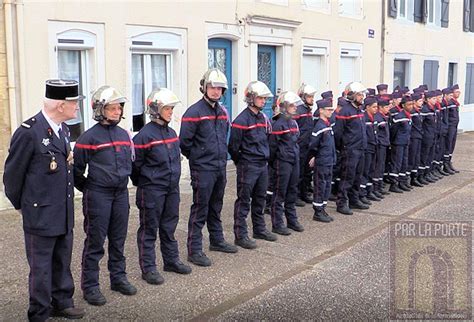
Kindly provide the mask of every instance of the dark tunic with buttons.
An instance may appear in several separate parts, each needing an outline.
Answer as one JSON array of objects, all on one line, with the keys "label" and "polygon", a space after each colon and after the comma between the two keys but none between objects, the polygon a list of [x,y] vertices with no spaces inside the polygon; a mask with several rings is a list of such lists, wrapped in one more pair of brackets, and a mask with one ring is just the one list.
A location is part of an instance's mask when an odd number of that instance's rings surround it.
[{"label": "dark tunic with buttons", "polygon": [[[5,193],[15,208],[21,210],[23,218],[23,227],[26,233],[42,236],[59,236],[72,231],[74,224],[73,203],[74,191],[72,168],[67,161],[67,157],[70,151],[69,143],[60,140],[54,133],[41,111],[32,118],[24,122],[15,132],[12,137],[8,156],[6,160],[4,176]],[[61,127],[68,138],[67,126],[63,123]]]}]

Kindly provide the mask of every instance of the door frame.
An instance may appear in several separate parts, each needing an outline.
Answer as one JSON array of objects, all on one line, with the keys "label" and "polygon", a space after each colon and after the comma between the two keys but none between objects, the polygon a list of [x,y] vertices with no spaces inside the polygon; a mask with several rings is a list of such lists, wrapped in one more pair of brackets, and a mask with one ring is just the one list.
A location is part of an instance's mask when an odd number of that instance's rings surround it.
[{"label": "door frame", "polygon": [[232,44],[232,39],[220,38],[208,38],[208,49],[212,49],[223,48],[226,50],[226,76],[228,84],[228,88],[226,91],[227,98],[229,102],[225,101],[225,106],[227,110],[229,115],[232,115],[233,106],[233,85],[232,87],[233,81],[232,73],[233,69]]}]

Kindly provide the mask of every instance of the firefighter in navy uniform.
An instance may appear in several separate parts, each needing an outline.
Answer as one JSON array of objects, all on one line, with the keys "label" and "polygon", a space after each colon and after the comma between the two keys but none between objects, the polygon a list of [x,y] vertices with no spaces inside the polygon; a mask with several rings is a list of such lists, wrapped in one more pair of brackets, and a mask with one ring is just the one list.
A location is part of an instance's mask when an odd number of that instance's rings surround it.
[{"label": "firefighter in navy uniform", "polygon": [[418,180],[419,176],[418,172],[421,170],[421,146],[423,135],[423,128],[422,121],[421,110],[423,103],[423,95],[418,91],[411,96],[414,102],[414,107],[411,113],[412,125],[410,137],[409,149],[408,154],[408,171],[410,171],[410,175],[411,179],[410,182],[411,186],[420,187],[424,185],[425,181],[421,179],[421,182]]},{"label": "firefighter in navy uniform", "polygon": [[425,103],[421,109],[422,123],[423,134],[421,148],[421,164],[422,170],[420,174],[421,176],[419,180],[423,183],[427,182],[432,184],[438,180],[432,174],[430,170],[433,159],[435,147],[437,123],[436,110],[436,95],[435,91],[430,91],[425,93]]},{"label": "firefighter in navy uniform", "polygon": [[254,81],[249,83],[245,91],[245,100],[247,107],[237,116],[232,125],[228,148],[230,155],[236,166],[237,172],[237,199],[234,205],[234,224],[235,244],[243,248],[252,249],[257,247],[255,240],[249,239],[246,219],[250,210],[253,226],[253,238],[274,241],[278,238],[266,229],[263,211],[265,206],[266,193],[268,184],[268,161],[270,153],[268,141],[268,136],[271,130],[271,123],[262,111],[268,99],[274,96],[265,84],[259,81]]},{"label": "firefighter in navy uniform", "polygon": [[459,112],[460,104],[458,100],[461,93],[458,83],[452,86],[453,92],[453,96],[450,104],[448,107],[448,125],[449,123],[448,132],[447,145],[448,159],[447,163],[445,167],[449,168],[453,173],[459,173],[458,169],[455,169],[452,163],[452,157],[456,144],[457,130],[459,122]]},{"label": "firefighter in navy uniform", "polygon": [[377,197],[382,199],[388,192],[384,190],[384,182],[383,182],[386,164],[386,159],[389,152],[390,143],[389,118],[390,100],[379,98],[377,102],[378,106],[378,112],[374,115],[374,120],[376,123],[377,145],[376,151],[375,174],[373,179],[374,183],[374,193]]},{"label": "firefighter in navy uniform", "polygon": [[151,122],[145,125],[133,139],[135,151],[135,160],[133,164],[131,180],[137,187],[136,204],[140,212],[140,224],[137,233],[137,241],[140,267],[142,272],[142,278],[149,284],[162,284],[164,280],[157,270],[156,263],[155,243],[159,232],[161,254],[162,253],[164,271],[175,272],[181,274],[188,274],[192,271],[190,267],[180,262],[178,244],[174,236],[179,218],[179,207],[180,197],[179,183],[181,172],[181,157],[178,138],[175,131],[167,125],[172,119],[173,108],[181,102],[176,95],[167,88],[154,89],[147,98],[147,112],[150,116]]},{"label": "firefighter in navy uniform", "polygon": [[[298,189],[299,167],[299,148],[297,142],[299,134],[299,129],[296,121],[292,118],[296,113],[296,107],[300,99],[294,92],[285,92],[280,95],[277,101],[277,107],[280,113],[272,125],[272,132],[269,138],[270,148],[270,163],[274,170],[273,185],[273,192],[271,208],[272,228],[272,232],[282,235],[291,235],[290,229],[299,232],[305,230],[298,220],[295,204],[297,199]],[[283,218],[286,217],[286,226]]]},{"label": "firefighter in navy uniform", "polygon": [[366,88],[360,83],[356,82],[352,82],[347,85],[345,90],[346,94],[345,102],[341,102],[342,106],[336,117],[336,122],[334,129],[336,149],[340,151],[341,157],[341,179],[336,203],[338,212],[345,215],[353,215],[352,209],[367,209],[370,207],[359,200],[359,195],[360,183],[363,170],[364,160],[363,154],[367,143],[365,124],[363,119],[364,115],[361,109],[366,92]]},{"label": "firefighter in navy uniform", "polygon": [[78,100],[82,100],[83,96],[79,94],[79,85],[76,81],[62,80],[47,80],[46,85],[46,94],[42,111],[23,123],[14,133],[12,137],[8,156],[5,163],[3,180],[5,187],[5,193],[12,204],[22,215],[25,240],[26,256],[30,267],[29,278],[29,299],[28,320],[33,321],[45,321],[51,316],[60,316],[68,318],[83,318],[84,310],[73,307],[74,284],[70,268],[73,243],[74,209],[73,200],[74,196],[72,166],[72,155],[69,143],[69,132],[65,121],[76,118],[78,108]]},{"label": "firefighter in navy uniform", "polygon": [[298,90],[297,94],[301,98],[302,104],[298,105],[296,115],[293,117],[296,121],[300,130],[300,135],[298,139],[298,143],[300,151],[300,164],[299,187],[299,197],[296,203],[297,206],[303,206],[307,203],[312,203],[312,197],[309,193],[308,188],[311,184],[311,169],[309,166],[309,160],[308,156],[309,152],[309,144],[312,131],[314,125],[312,108],[314,104],[314,96],[316,92],[316,89],[310,85],[302,84]]},{"label": "firefighter in navy uniform", "polygon": [[314,211],[313,220],[324,222],[329,222],[334,219],[327,213],[325,209],[328,202],[331,189],[333,167],[336,163],[336,154],[333,129],[330,122],[330,118],[334,110],[333,104],[331,99],[323,99],[316,102],[320,113],[320,117],[315,126],[312,132],[309,155],[310,159],[310,165],[314,167],[313,182],[314,182],[313,203],[313,209]]},{"label": "firefighter in navy uniform", "polygon": [[450,153],[450,131],[449,133],[450,123],[449,116],[453,114],[451,110],[455,104],[453,104],[453,93],[454,91],[452,87],[448,87],[442,90],[443,94],[443,98],[441,103],[443,114],[443,139],[440,143],[440,156],[439,156],[441,164],[440,163],[441,172],[451,175],[456,173],[449,167]]},{"label": "firefighter in navy uniform", "polygon": [[411,112],[413,108],[413,100],[410,95],[405,95],[402,99],[401,103],[402,111],[397,114],[392,120],[392,124],[390,128],[390,134],[392,146],[391,163],[392,164],[390,172],[390,176],[394,179],[394,183],[391,184],[389,191],[397,193],[401,193],[404,191],[408,191],[412,190],[407,185],[407,178],[406,174],[408,167],[408,149],[410,140],[411,126]]},{"label": "firefighter in navy uniform", "polygon": [[373,97],[367,97],[364,101],[365,110],[364,115],[364,119],[366,128],[367,144],[364,155],[365,154],[364,167],[361,184],[360,196],[359,199],[365,203],[368,203],[366,199],[373,201],[380,201],[381,199],[374,194],[374,185],[376,156],[377,138],[377,124],[375,120],[375,115],[377,112],[377,98]]},{"label": "firefighter in navy uniform", "polygon": [[236,246],[225,242],[221,219],[221,213],[226,182],[227,148],[227,138],[230,122],[226,109],[218,102],[228,87],[225,75],[217,69],[209,69],[203,76],[200,82],[200,90],[204,97],[188,108],[182,118],[180,133],[180,145],[182,154],[188,159],[191,173],[191,183],[193,190],[193,201],[191,208],[188,226],[188,237],[187,244],[189,261],[198,266],[211,266],[211,261],[202,250],[202,230],[206,222],[209,233],[210,243],[209,250],[235,254],[238,250]]},{"label": "firefighter in navy uniform", "polygon": [[[138,291],[127,279],[126,270],[126,260],[124,254],[124,246],[127,234],[129,215],[129,196],[127,186],[132,167],[132,157],[131,140],[127,131],[118,126],[123,114],[124,103],[128,100],[112,86],[104,85],[95,91],[92,96],[93,119],[98,123],[78,137],[74,150],[74,175],[76,188],[83,193],[84,230],[86,235],[82,257],[82,269],[81,286],[84,298],[91,305],[104,305],[107,301],[100,291],[99,278],[99,263],[104,255],[104,242],[108,238],[108,269],[110,273],[111,289],[125,295],[134,295]],[[87,177],[85,174],[86,166],[88,170]]]}]

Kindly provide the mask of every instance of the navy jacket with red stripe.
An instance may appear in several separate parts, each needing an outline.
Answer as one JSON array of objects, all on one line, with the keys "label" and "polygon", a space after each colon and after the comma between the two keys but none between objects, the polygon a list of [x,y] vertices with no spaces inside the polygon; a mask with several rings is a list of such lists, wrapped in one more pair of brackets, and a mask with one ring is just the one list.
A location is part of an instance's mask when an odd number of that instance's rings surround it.
[{"label": "navy jacket with red stripe", "polygon": [[336,151],[335,147],[334,134],[331,125],[330,121],[324,121],[323,119],[319,118],[312,132],[310,144],[310,157],[315,157],[315,166],[332,166],[336,164]]},{"label": "navy jacket with red stripe", "polygon": [[351,102],[347,101],[341,108],[339,112],[336,116],[336,123],[334,127],[335,141],[337,150],[347,149],[358,150],[364,150],[367,146],[366,128],[365,127],[364,115],[362,111],[354,106]]},{"label": "navy jacket with red stripe", "polygon": [[408,145],[410,142],[410,137],[412,125],[411,117],[411,113],[407,112],[404,109],[403,111],[394,116],[392,120],[394,124],[390,128],[391,143],[395,145]]},{"label": "navy jacket with red stripe", "polygon": [[227,162],[227,136],[229,128],[229,118],[226,110],[218,103],[213,107],[203,98],[188,108],[182,118],[180,133],[180,145],[182,154],[189,159],[189,164],[191,169],[212,171],[225,169]]},{"label": "navy jacket with red stripe", "polygon": [[377,137],[377,126],[375,119],[373,115],[370,115],[367,111],[365,112],[364,113],[364,119],[366,128],[367,146],[366,151],[368,151],[372,153],[376,153]]},{"label": "navy jacket with red stripe", "polygon": [[179,183],[181,172],[181,166],[179,140],[175,131],[166,125],[162,125],[155,122],[150,122],[141,129],[140,131],[133,139],[135,151],[135,159],[133,166],[131,179],[133,184],[139,187],[144,187],[156,190],[164,190],[168,191],[174,189],[179,188]]},{"label": "navy jacket with red stripe", "polygon": [[307,149],[310,143],[311,134],[313,129],[314,125],[312,110],[311,106],[304,104],[302,104],[297,107],[297,115],[293,116],[293,118],[297,123],[299,127],[300,133],[298,140],[298,143],[301,149]]},{"label": "navy jacket with red stripe", "polygon": [[390,142],[389,121],[389,115],[384,115],[380,112],[376,112],[374,119],[376,123],[376,128],[377,128],[376,132],[377,136],[377,143],[381,146],[387,147],[390,146]]},{"label": "navy jacket with red stripe", "polygon": [[[113,190],[127,187],[129,177],[132,169],[131,146],[131,141],[129,135],[126,130],[118,126],[103,125],[98,123],[84,133],[78,138],[74,148],[74,173],[75,187],[82,192],[84,188],[95,190]],[[88,166],[88,171],[87,178],[85,175],[86,166]]]},{"label": "navy jacket with red stripe", "polygon": [[422,116],[422,121],[423,139],[425,142],[429,142],[433,141],[436,137],[437,133],[437,125],[438,121],[436,111],[436,107],[429,104],[425,103],[422,107],[420,115]]},{"label": "navy jacket with red stripe", "polygon": [[441,103],[441,109],[440,114],[441,118],[440,131],[442,135],[447,135],[449,126],[449,111],[448,107],[449,107],[451,103],[446,101],[444,98]]},{"label": "navy jacket with red stripe", "polygon": [[457,126],[459,122],[459,109],[460,103],[457,101],[458,100],[453,98],[447,108],[448,108],[448,122],[450,127],[457,127]]},{"label": "navy jacket with red stripe", "polygon": [[270,151],[270,162],[273,162],[278,159],[282,161],[288,162],[293,164],[299,161],[299,147],[297,143],[299,132],[298,124],[290,116],[279,114],[274,120],[272,127],[272,131],[269,137]]},{"label": "navy jacket with red stripe", "polygon": [[412,123],[410,138],[411,139],[420,139],[420,141],[423,137],[423,126],[422,122],[421,109],[417,112],[414,107],[411,113]]},{"label": "navy jacket with red stripe", "polygon": [[269,121],[263,113],[259,111],[257,115],[248,107],[242,111],[232,123],[228,149],[230,155],[235,164],[239,163],[240,161],[258,163],[264,166],[267,162],[269,158],[270,150],[269,152],[268,134],[271,129]]}]

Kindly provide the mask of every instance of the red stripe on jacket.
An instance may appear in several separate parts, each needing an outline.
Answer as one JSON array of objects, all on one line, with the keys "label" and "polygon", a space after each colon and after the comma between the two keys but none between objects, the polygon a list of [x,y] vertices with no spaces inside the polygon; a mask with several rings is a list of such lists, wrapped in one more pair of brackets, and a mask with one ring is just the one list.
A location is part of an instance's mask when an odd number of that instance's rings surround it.
[{"label": "red stripe on jacket", "polygon": [[135,148],[140,149],[144,149],[149,148],[152,146],[164,144],[168,144],[171,143],[176,142],[180,139],[177,137],[174,138],[161,140],[158,140],[152,141],[146,144],[135,144]]},{"label": "red stripe on jacket", "polygon": [[115,146],[130,146],[132,142],[128,141],[114,141],[112,142],[104,143],[96,145],[92,145],[77,143],[76,142],[75,147],[83,149],[94,150],[110,147]]}]

